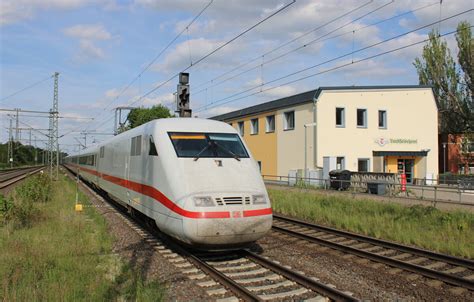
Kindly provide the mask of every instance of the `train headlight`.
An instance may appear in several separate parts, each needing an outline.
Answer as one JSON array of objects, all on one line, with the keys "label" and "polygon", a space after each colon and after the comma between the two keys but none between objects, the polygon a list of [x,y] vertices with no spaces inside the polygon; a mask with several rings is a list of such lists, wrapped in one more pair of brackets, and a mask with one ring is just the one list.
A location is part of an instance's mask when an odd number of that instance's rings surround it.
[{"label": "train headlight", "polygon": [[253,204],[266,204],[266,200],[265,195],[253,195],[252,198]]},{"label": "train headlight", "polygon": [[212,197],[208,196],[203,196],[199,197],[194,197],[194,203],[196,207],[208,207],[213,206],[215,205],[213,201]]}]

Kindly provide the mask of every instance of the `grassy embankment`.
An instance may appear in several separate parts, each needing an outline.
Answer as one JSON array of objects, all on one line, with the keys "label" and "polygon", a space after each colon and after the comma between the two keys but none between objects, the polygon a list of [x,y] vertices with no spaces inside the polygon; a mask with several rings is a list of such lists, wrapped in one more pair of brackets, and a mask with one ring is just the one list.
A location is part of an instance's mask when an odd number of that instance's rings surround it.
[{"label": "grassy embankment", "polygon": [[344,197],[319,195],[311,192],[288,191],[269,189],[268,191],[273,204],[273,211],[313,222],[358,233],[420,247],[462,257],[474,258],[474,214],[459,211],[451,212],[443,212],[433,207],[415,206],[407,207],[394,203],[388,204],[367,200],[356,200]]},{"label": "grassy embankment", "polygon": [[[48,176],[36,176],[15,189],[9,197],[0,199],[0,301],[92,301],[127,300],[150,301],[163,300],[164,290],[156,281],[144,282],[138,273],[125,264],[118,255],[112,253],[113,238],[107,231],[106,220],[91,207],[86,207],[83,213],[74,213],[75,183],[61,175],[60,181],[50,184]],[[81,192],[80,201],[88,200]],[[82,202],[87,206],[89,202]]]}]

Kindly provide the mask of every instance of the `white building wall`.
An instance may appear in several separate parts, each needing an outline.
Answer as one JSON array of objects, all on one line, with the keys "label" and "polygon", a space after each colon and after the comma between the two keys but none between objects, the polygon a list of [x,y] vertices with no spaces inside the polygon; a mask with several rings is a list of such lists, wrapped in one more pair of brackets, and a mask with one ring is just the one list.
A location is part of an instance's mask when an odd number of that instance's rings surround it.
[{"label": "white building wall", "polygon": [[[426,174],[432,173],[435,177],[438,173],[438,158],[437,109],[431,89],[427,88],[416,88],[412,89],[396,89],[340,90],[323,90],[317,101],[317,122],[318,126],[317,157],[317,164],[323,166],[323,156],[345,156],[345,168],[352,171],[357,171],[357,162],[359,158],[370,158],[370,171],[373,171],[373,151],[419,151],[428,150]],[[358,128],[356,122],[357,108],[367,109],[367,128]],[[336,107],[345,107],[345,128],[336,128]],[[410,144],[393,142],[382,146],[376,142],[379,138],[392,139],[405,139],[416,140],[416,143]],[[387,110],[387,129],[378,129],[378,110]],[[282,167],[282,171],[287,167]]]},{"label": "white building wall", "polygon": [[[277,167],[278,175],[288,175],[289,170],[304,169],[304,125],[313,122],[313,103],[310,102],[305,104],[289,108],[285,108],[277,111],[276,116],[277,148]],[[313,134],[315,130],[314,128],[308,128],[307,135],[307,162],[308,168],[313,168],[313,154],[314,150],[313,145]],[[288,111],[295,111],[295,126],[294,130],[284,130],[284,112]]]}]

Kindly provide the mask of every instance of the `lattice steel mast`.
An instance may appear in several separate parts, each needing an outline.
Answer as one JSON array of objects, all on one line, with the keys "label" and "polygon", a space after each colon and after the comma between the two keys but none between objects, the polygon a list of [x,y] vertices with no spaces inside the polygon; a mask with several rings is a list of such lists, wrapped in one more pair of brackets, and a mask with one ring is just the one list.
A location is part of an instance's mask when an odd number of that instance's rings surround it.
[{"label": "lattice steel mast", "polygon": [[55,71],[54,76],[54,87],[53,106],[50,112],[50,127],[49,140],[50,144],[49,148],[50,154],[49,159],[50,157],[50,175],[52,179],[57,180],[59,172],[59,145],[58,140],[59,136],[58,125],[59,116],[58,105],[58,81],[59,73]]}]

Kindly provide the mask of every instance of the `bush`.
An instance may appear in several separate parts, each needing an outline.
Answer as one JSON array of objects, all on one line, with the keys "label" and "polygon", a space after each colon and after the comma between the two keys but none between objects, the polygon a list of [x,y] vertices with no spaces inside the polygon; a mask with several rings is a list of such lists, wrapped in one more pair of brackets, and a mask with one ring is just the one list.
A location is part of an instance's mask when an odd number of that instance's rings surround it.
[{"label": "bush", "polygon": [[9,197],[0,199],[4,219],[4,223],[11,223],[15,229],[16,228],[30,227],[33,221],[36,217],[38,213],[35,203],[43,203],[49,201],[51,197],[51,181],[47,175],[38,175],[28,179],[14,190]]},{"label": "bush", "polygon": [[20,186],[15,190],[19,197],[19,198],[32,200],[34,202],[46,202],[50,200],[51,194],[51,181],[47,174],[39,174],[28,179]]}]

